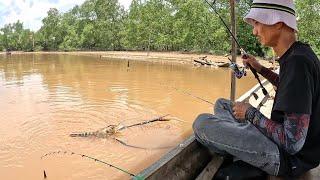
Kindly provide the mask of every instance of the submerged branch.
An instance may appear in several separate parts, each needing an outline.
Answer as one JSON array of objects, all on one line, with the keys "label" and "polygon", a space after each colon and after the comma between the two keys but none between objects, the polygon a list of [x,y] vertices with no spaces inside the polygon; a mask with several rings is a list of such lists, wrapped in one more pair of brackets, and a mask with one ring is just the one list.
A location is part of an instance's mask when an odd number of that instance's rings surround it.
[{"label": "submerged branch", "polygon": [[118,131],[123,130],[127,128],[136,127],[134,126],[139,126],[147,124],[154,122],[161,121],[169,121],[171,120],[164,117],[166,117],[170,115],[171,114],[167,114],[163,116],[161,116],[159,117],[151,120],[138,123],[127,126],[124,126],[118,129]]}]

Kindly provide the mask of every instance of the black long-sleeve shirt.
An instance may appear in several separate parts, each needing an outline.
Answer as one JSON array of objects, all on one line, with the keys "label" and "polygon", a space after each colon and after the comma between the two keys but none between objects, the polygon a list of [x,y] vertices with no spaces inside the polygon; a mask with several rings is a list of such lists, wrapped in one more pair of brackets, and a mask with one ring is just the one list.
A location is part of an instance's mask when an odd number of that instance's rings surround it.
[{"label": "black long-sleeve shirt", "polygon": [[279,58],[280,71],[278,75],[264,68],[259,72],[270,81],[277,88],[270,119],[267,118],[254,108],[249,108],[246,113],[246,118],[250,121],[264,134],[275,142],[279,147],[281,161],[279,175],[288,175],[297,176],[319,165],[320,159],[320,81],[320,62],[318,58],[309,46],[300,42],[296,42]]}]

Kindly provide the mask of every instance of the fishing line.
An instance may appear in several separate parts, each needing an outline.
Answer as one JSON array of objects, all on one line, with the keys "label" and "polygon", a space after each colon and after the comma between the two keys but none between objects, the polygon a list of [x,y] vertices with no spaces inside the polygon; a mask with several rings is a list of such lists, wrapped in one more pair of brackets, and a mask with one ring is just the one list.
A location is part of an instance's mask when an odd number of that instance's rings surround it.
[{"label": "fishing line", "polygon": [[[80,156],[80,157],[89,159],[94,161],[100,163],[107,165],[112,168],[116,169],[125,173],[138,180],[143,180],[144,178],[140,176],[138,176],[134,174],[129,172],[129,171],[114,165],[104,161],[98,159],[84,154],[76,153],[72,151],[53,151],[41,156],[40,160],[41,159],[42,160],[47,157],[50,156],[52,156],[56,154],[60,154],[67,155],[67,154],[72,155]],[[45,170],[44,171],[44,178],[48,177],[47,176]]]},{"label": "fishing line", "polygon": [[203,101],[204,102],[208,103],[209,104],[213,105],[215,104],[211,102],[198,96],[194,95],[187,91],[173,87],[172,88],[174,89],[181,92],[190,96],[198,99]]},{"label": "fishing line", "polygon": [[190,92],[187,91],[182,89],[179,89],[175,87],[167,85],[163,85],[166,86],[175,90],[182,93],[190,96],[200,100],[209,104],[213,106],[216,104],[214,103],[213,103],[205,99],[190,93]]},{"label": "fishing line", "polygon": [[[240,52],[241,52],[242,58],[246,59],[250,57],[249,56],[246,52],[242,47],[237,39],[231,31],[230,29],[223,19],[217,11],[214,5],[216,2],[216,0],[213,0],[212,4],[209,3],[208,0],[204,0],[211,8],[217,15],[228,31],[229,33],[232,37],[236,43],[239,48]],[[268,93],[262,84],[256,70],[249,64],[247,64],[247,65],[251,71],[254,75],[260,85],[262,89],[262,91],[264,95],[268,95]]]},{"label": "fishing line", "polygon": [[167,149],[175,147],[176,146],[169,146],[155,147],[149,148],[151,147],[144,147],[133,145],[128,144],[125,142],[117,138],[113,138],[114,140],[125,146],[138,149],[149,150],[156,150],[163,149]]}]

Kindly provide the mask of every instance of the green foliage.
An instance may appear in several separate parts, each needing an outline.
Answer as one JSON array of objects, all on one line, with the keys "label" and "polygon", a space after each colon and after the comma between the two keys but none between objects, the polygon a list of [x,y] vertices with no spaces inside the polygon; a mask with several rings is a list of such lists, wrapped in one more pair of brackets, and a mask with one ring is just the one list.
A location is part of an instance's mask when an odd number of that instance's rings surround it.
[{"label": "green foliage", "polygon": [[310,44],[317,54],[318,55],[320,55],[320,39],[319,35],[320,35],[320,1],[318,0],[297,0],[295,1],[296,5],[298,14],[298,21],[299,39]]},{"label": "green foliage", "polygon": [[56,8],[52,8],[47,12],[48,16],[42,20],[43,24],[43,25],[39,31],[38,33],[41,34],[38,36],[42,38],[40,40],[44,50],[57,50],[59,45],[59,44],[63,42],[63,36],[61,22],[61,16],[59,12]]},{"label": "green foliage", "polygon": [[126,29],[124,33],[125,37],[127,43],[129,48],[136,49],[145,49],[147,48],[153,50],[168,50],[168,46],[170,46],[172,37],[172,26],[173,22],[171,13],[172,13],[171,7],[162,0],[151,0],[146,2],[142,2],[137,0],[133,0],[131,5],[129,14],[125,24]]},{"label": "green foliage", "polygon": [[76,50],[78,46],[79,38],[76,33],[75,29],[74,29],[70,27],[65,31],[67,32],[65,36],[64,37],[63,42],[59,45],[59,49],[61,50],[68,51]]},{"label": "green foliage", "polygon": [[191,50],[196,51],[209,52],[212,48],[216,51],[226,51],[230,48],[229,43],[225,43],[228,41],[228,35],[225,30],[225,28],[219,23],[221,23],[213,13],[209,11],[208,7],[203,0],[186,1],[182,0],[175,1],[176,13],[174,19],[175,22],[173,28],[173,32],[176,34],[173,38],[176,46],[191,51]]},{"label": "green foliage", "polygon": [[[60,13],[57,9],[52,8],[47,12],[47,16],[42,20],[43,24],[41,28],[36,33],[23,28],[23,24],[19,21],[15,23],[6,25],[0,30],[0,49],[24,50],[29,51],[33,50],[33,39],[34,41],[34,50],[59,50],[63,51],[84,50],[143,50],[208,52],[218,54],[224,54],[229,52],[231,48],[231,37],[216,14],[214,14],[204,0],[132,0],[129,10],[125,10],[119,4],[118,0],[86,0],[82,5],[76,6],[66,13]],[[320,0],[298,0],[296,4],[299,22],[299,39],[310,43],[317,53],[320,54],[320,38],[318,38],[320,31],[319,23],[320,19]],[[252,34],[252,27],[246,24],[242,19],[249,10],[252,0],[242,0],[236,5],[237,23],[237,36],[242,47],[250,53],[255,55],[264,56],[271,56],[270,49],[261,46],[257,39]],[[229,1],[223,0],[216,2],[217,10],[229,26],[230,23],[230,12]]]},{"label": "green foliage", "polygon": [[248,12],[252,3],[252,1],[250,0],[243,0],[241,1],[240,1],[237,7],[238,7],[237,26],[237,32],[238,38],[242,46],[247,52],[251,54],[260,56],[264,56],[265,52],[264,52],[263,48],[255,36],[252,35],[252,27],[244,22],[243,19],[243,18]]},{"label": "green foliage", "polygon": [[32,49],[32,40],[33,34],[29,29],[25,29],[24,30],[23,25],[24,24],[19,21],[15,22],[17,23],[9,24],[5,25],[4,27],[0,29],[0,38],[1,40],[0,45],[1,49],[18,50],[22,50],[31,51]]}]

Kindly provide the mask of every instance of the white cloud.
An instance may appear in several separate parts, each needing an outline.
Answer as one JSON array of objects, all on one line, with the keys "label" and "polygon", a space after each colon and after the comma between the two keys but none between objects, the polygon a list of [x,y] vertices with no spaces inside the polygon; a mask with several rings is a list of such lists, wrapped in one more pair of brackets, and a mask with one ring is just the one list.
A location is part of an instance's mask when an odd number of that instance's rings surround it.
[{"label": "white cloud", "polygon": [[0,27],[2,27],[6,24],[15,22],[19,20],[24,23],[24,27],[33,30],[37,30],[41,27],[43,18],[46,17],[47,13],[50,8],[57,8],[60,12],[64,12],[78,4],[78,5],[82,4],[85,0],[74,0],[70,1],[54,0],[0,0]]},{"label": "white cloud", "polygon": [[[19,20],[24,23],[24,28],[28,28],[35,31],[41,28],[42,23],[42,19],[47,16],[47,13],[50,8],[57,8],[61,12],[65,12],[69,10],[76,5],[80,5],[86,0],[0,0],[0,27],[2,27],[6,24],[15,22]],[[125,7],[125,9],[128,9],[130,5],[132,0],[119,0],[119,3]]]},{"label": "white cloud", "polygon": [[126,10],[127,9],[128,9],[132,1],[133,0],[118,0],[120,4],[124,6]]}]

